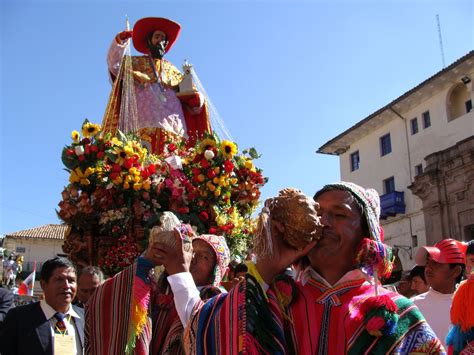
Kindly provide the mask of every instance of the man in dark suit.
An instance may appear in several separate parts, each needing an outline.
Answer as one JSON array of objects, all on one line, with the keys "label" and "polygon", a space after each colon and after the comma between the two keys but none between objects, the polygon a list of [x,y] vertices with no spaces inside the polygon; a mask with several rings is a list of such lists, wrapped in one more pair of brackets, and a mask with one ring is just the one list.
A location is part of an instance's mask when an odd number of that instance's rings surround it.
[{"label": "man in dark suit", "polygon": [[13,302],[13,294],[9,289],[3,288],[0,287],[0,328],[6,316],[6,315],[12,306]]},{"label": "man in dark suit", "polygon": [[44,295],[44,300],[27,305],[11,309],[7,315],[0,334],[0,351],[1,355],[20,354],[43,354],[47,355],[60,354],[83,354],[84,334],[84,323],[83,310],[71,305],[76,293],[76,271],[74,265],[67,259],[58,257],[45,261],[41,271],[41,285]]}]

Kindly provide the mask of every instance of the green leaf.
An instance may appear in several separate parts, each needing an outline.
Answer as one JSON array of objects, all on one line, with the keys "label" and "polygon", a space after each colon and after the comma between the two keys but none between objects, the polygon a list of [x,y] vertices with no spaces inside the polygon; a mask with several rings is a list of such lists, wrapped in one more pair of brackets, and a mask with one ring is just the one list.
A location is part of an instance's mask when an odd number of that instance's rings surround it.
[{"label": "green leaf", "polygon": [[252,148],[249,149],[249,154],[252,159],[257,159],[261,157],[261,155],[259,155],[256,149],[252,147]]}]

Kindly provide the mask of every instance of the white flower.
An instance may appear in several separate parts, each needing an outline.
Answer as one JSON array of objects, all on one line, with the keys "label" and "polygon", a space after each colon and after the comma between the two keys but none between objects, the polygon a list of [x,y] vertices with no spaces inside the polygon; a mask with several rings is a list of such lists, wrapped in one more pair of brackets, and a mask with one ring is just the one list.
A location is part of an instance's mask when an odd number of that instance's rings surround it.
[{"label": "white flower", "polygon": [[77,156],[80,156],[84,154],[84,147],[81,145],[75,147],[75,152]]},{"label": "white flower", "polygon": [[207,150],[204,152],[204,156],[207,160],[211,160],[213,159],[215,155],[213,151],[211,150]]}]

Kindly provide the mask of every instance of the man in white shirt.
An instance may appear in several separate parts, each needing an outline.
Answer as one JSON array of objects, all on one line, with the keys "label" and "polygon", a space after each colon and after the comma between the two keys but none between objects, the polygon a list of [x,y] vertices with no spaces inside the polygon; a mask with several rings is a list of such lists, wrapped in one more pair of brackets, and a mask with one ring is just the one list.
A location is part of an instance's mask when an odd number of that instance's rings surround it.
[{"label": "man in white shirt", "polygon": [[76,294],[76,271],[74,265],[67,259],[60,257],[56,257],[45,262],[41,271],[41,286],[45,295],[42,301],[14,308],[8,313],[0,335],[0,353],[5,355],[14,354],[43,354],[51,355],[56,354],[67,355],[83,354],[84,330],[83,311],[71,304]]},{"label": "man in white shirt", "polygon": [[465,259],[465,250],[466,246],[461,242],[453,239],[443,239],[432,247],[423,247],[419,249],[416,255],[416,264],[425,266],[425,278],[430,287],[429,291],[412,298],[413,303],[418,306],[420,310],[440,341],[445,345],[446,336],[450,326],[450,311],[453,294],[455,290],[456,284],[460,282],[463,274]]}]

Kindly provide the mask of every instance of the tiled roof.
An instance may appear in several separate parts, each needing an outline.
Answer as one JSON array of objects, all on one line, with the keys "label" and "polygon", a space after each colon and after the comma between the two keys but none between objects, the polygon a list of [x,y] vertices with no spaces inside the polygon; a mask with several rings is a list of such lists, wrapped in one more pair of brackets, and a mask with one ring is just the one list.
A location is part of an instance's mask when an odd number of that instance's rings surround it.
[{"label": "tiled roof", "polygon": [[67,225],[55,224],[49,224],[38,227],[5,234],[5,238],[24,238],[47,239],[51,239],[64,240],[66,231],[68,227]]},{"label": "tiled roof", "polygon": [[451,70],[460,64],[474,57],[474,50],[473,50],[457,60],[447,67],[438,72],[421,83],[415,87],[405,93],[385,106],[368,116],[351,127],[322,145],[315,153],[327,154],[331,154],[340,155],[336,152],[333,152],[331,146],[350,133],[366,124],[374,118],[392,107],[406,98],[435,80]]}]

